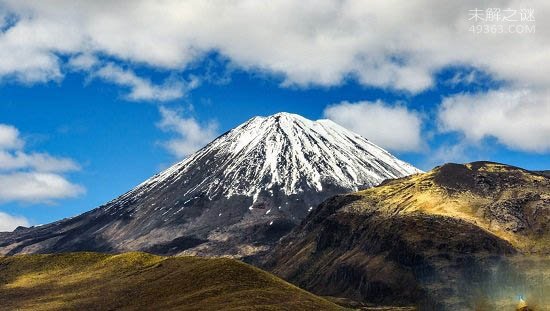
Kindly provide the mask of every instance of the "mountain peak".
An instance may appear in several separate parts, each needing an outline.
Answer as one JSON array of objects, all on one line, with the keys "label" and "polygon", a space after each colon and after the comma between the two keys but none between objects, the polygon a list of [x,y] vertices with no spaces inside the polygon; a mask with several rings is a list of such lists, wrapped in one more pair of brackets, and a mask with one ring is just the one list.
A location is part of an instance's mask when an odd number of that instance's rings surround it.
[{"label": "mountain peak", "polygon": [[[193,192],[198,191],[207,194],[209,198],[221,195],[228,196],[239,194],[244,195],[252,195],[255,199],[263,192],[277,188],[283,191],[286,196],[309,190],[323,191],[323,184],[329,183],[351,190],[375,185],[388,178],[394,178],[421,172],[408,164],[397,159],[386,151],[360,136],[328,120],[313,121],[296,114],[281,112],[268,117],[255,117],[220,137],[194,155],[188,160],[181,162],[175,166],[187,167],[189,163],[202,158],[211,157],[217,158],[218,168],[205,176],[209,182],[200,187],[193,188]],[[180,175],[188,177],[189,173],[185,168],[183,172],[177,170]],[[223,173],[218,170],[225,167]]]},{"label": "mountain peak", "polygon": [[[302,220],[319,203],[331,196],[374,186],[386,179],[407,176],[421,171],[398,159],[366,139],[330,121],[312,121],[295,114],[279,113],[268,117],[255,117],[222,135],[194,154],[142,183],[132,190],[101,207],[79,216],[35,229],[24,230],[20,236],[36,231],[44,233],[35,235],[37,243],[57,234],[66,227],[71,228],[58,243],[31,247],[42,252],[56,251],[60,249],[77,250],[105,250],[114,251],[141,250],[164,254],[184,251],[189,254],[248,256],[265,250]],[[8,252],[14,253],[26,251],[24,245]],[[89,237],[89,244],[84,244],[82,236]]]},{"label": "mountain peak", "polygon": [[296,119],[306,119],[300,115],[292,113],[286,112],[279,112],[267,117],[268,118],[279,118]]},{"label": "mountain peak", "polygon": [[322,119],[315,121],[306,118],[300,115],[292,113],[286,112],[280,112],[267,116],[256,116],[250,119],[237,128],[246,127],[246,125],[255,124],[262,124],[264,129],[276,127],[292,126],[296,126],[296,125],[308,127],[314,127],[324,123],[327,126],[332,126],[341,127],[341,126],[328,119]]}]

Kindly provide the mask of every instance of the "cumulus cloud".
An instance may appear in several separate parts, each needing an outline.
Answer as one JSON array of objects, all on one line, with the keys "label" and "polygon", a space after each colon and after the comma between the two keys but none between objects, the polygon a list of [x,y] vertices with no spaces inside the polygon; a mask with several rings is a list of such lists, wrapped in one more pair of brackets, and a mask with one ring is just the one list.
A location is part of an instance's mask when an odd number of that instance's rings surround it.
[{"label": "cumulus cloud", "polygon": [[0,124],[0,149],[6,149],[19,148],[23,145],[23,141],[19,138],[19,131],[15,127],[8,125],[4,124]]},{"label": "cumulus cloud", "polygon": [[18,150],[12,152],[3,150],[0,150],[0,171],[28,169],[44,172],[62,172],[78,170],[80,166],[72,160],[67,158],[54,157],[46,153],[28,153]]},{"label": "cumulus cloud", "polygon": [[[550,92],[550,63],[547,58],[550,53],[550,18],[550,2],[543,0],[469,0],[449,2],[434,0],[375,0],[313,1],[276,0],[267,2],[251,0],[220,1],[210,0],[123,1],[25,0],[0,0],[0,79],[14,78],[25,83],[39,82],[62,79],[66,70],[83,70],[94,76],[128,89],[127,100],[170,100],[178,98],[197,85],[197,80],[169,79],[156,86],[149,77],[136,75],[140,68],[148,68],[169,76],[183,76],[199,61],[211,52],[217,53],[233,68],[265,72],[281,77],[283,86],[334,86],[350,79],[364,85],[413,93],[421,92],[434,86],[436,74],[443,69],[463,66],[472,70],[469,75],[457,75],[449,80],[450,85],[472,83],[482,76],[531,93]],[[475,8],[534,9],[536,33],[516,34],[472,34],[469,11]],[[544,128],[530,125],[541,120],[537,115],[527,116],[547,109],[547,99],[536,95],[528,109],[523,109],[521,119],[531,131],[523,142],[520,137],[493,126],[480,134],[449,121],[449,129],[463,132],[472,139],[480,135],[497,137],[501,142],[513,148],[530,151],[549,150],[537,139],[547,134]],[[507,115],[510,107],[485,104],[493,107],[495,115]],[[416,150],[415,143],[404,150]],[[391,148],[403,148],[394,143]],[[514,128],[521,127],[518,120]]]},{"label": "cumulus cloud", "polygon": [[425,162],[428,168],[428,170],[432,168],[436,165],[439,165],[443,163],[451,163],[449,162],[458,163],[466,163],[468,158],[466,154],[466,145],[462,143],[457,144],[449,145],[444,145],[437,148],[431,151],[430,155],[426,158]]},{"label": "cumulus cloud", "polygon": [[172,77],[167,79],[161,84],[156,84],[147,78],[138,76],[133,70],[119,66],[113,62],[104,62],[93,55],[87,53],[83,53],[70,58],[68,62],[68,67],[72,70],[77,71],[86,72],[90,78],[98,78],[108,82],[116,84],[130,91],[125,97],[129,101],[168,101],[177,99],[182,97],[189,91],[197,87],[200,83],[198,77],[192,76],[186,81]]},{"label": "cumulus cloud", "polygon": [[79,54],[74,56],[69,59],[68,64],[71,69],[79,71],[84,71],[89,70],[98,65],[100,62],[96,57],[90,54],[82,53],[84,54]]},{"label": "cumulus cloud", "polygon": [[23,149],[24,145],[24,141],[20,136],[19,132],[15,127],[8,125],[0,124],[0,202],[9,202],[13,201],[24,202],[52,202],[52,200],[77,196],[84,192],[84,187],[72,183],[65,178],[62,173],[80,169],[79,165],[70,158],[56,157],[46,153],[33,152],[29,153]]},{"label": "cumulus cloud", "polygon": [[2,212],[0,212],[0,232],[12,231],[19,226],[23,226],[28,227],[30,224],[28,220],[24,217],[20,216],[15,216]]},{"label": "cumulus cloud", "polygon": [[[286,85],[336,85],[351,77],[366,85],[417,92],[433,86],[433,73],[449,65],[466,64],[486,71],[497,79],[546,87],[550,82],[548,55],[550,51],[549,20],[541,17],[550,15],[550,4],[544,0],[506,0],[488,1],[468,0],[450,3],[434,0],[396,1],[366,1],[358,0],[336,1],[304,1],[282,0],[266,2],[250,0],[242,0],[222,2],[209,0],[127,1],[64,1],[0,0],[0,8],[19,19],[0,34],[0,76],[13,76],[26,81],[40,81],[62,77],[63,55],[96,54],[134,64],[179,71],[211,51],[217,51],[241,69],[264,70],[282,76]],[[469,32],[468,9],[487,8],[533,8],[537,17],[535,34],[506,34],[476,36]]]},{"label": "cumulus cloud", "polygon": [[[177,99],[182,97],[186,91],[196,87],[198,83],[198,79],[193,79],[187,83],[177,80],[170,80],[161,85],[154,85],[150,80],[139,77],[133,71],[124,69],[112,63],[109,63],[95,72],[95,75],[105,80],[112,82],[130,89],[130,93],[127,95],[127,99],[136,101],[145,100],[150,100],[165,101]],[[83,66],[88,65],[84,63]]]},{"label": "cumulus cloud", "polygon": [[82,187],[71,183],[63,177],[57,174],[50,173],[30,172],[15,172],[17,173],[0,174],[0,200],[7,201],[42,202],[48,202],[54,199],[73,197],[77,196],[84,191]]},{"label": "cumulus cloud", "polygon": [[379,100],[375,102],[363,101],[352,103],[344,102],[328,106],[324,111],[324,116],[345,127],[365,137],[381,147],[395,151],[416,151],[420,150],[423,144],[421,136],[421,131],[422,121],[419,114],[400,105],[390,105]]},{"label": "cumulus cloud", "polygon": [[169,109],[165,107],[160,107],[159,111],[161,115],[161,119],[157,124],[158,127],[164,131],[174,134],[176,137],[165,142],[163,144],[167,149],[170,152],[178,158],[184,158],[194,152],[203,147],[212,140],[217,137],[218,127],[217,123],[213,122],[212,121],[206,124],[201,124],[194,118],[190,117],[186,118],[181,116],[179,111]]},{"label": "cumulus cloud", "polygon": [[542,90],[518,89],[505,89],[469,94],[471,93],[460,94],[444,98],[438,112],[439,129],[444,132],[458,132],[464,135],[465,139],[472,143],[477,143],[486,138],[492,137],[512,149],[537,152],[550,152],[550,92]]}]

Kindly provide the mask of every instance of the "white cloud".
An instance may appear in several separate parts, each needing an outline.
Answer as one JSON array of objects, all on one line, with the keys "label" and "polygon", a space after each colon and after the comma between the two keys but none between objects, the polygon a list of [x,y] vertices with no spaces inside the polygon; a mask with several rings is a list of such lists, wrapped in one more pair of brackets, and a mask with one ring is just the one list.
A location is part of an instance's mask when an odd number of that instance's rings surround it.
[{"label": "white cloud", "polygon": [[162,119],[158,122],[157,126],[164,131],[174,133],[177,137],[163,143],[167,150],[177,157],[179,158],[183,158],[198,150],[217,137],[218,125],[214,122],[210,122],[206,124],[201,124],[195,119],[191,117],[187,118],[180,116],[178,111],[169,109],[164,107],[160,107],[159,110]]},{"label": "white cloud", "polygon": [[451,162],[458,163],[462,163],[467,162],[469,158],[467,154],[467,144],[461,142],[456,144],[448,145],[443,145],[431,151],[428,157],[426,163],[427,161],[432,168],[435,165],[439,165],[442,163],[447,163]]},{"label": "white cloud", "polygon": [[19,131],[15,127],[8,125],[4,124],[0,124],[0,149],[10,149],[19,148],[23,146],[23,141],[19,137]]},{"label": "white cloud", "polygon": [[0,201],[7,201],[42,202],[49,202],[53,199],[67,198],[77,196],[83,193],[84,189],[80,186],[71,183],[60,175],[51,173],[28,172],[15,172],[17,173],[0,174]]},{"label": "white cloud", "polygon": [[97,66],[100,61],[94,56],[89,54],[79,54],[69,59],[68,64],[71,69],[83,71],[89,70],[96,66]]},{"label": "white cloud", "polygon": [[24,217],[20,216],[15,216],[2,212],[0,212],[0,232],[12,231],[19,226],[23,226],[28,227],[30,224],[28,220]]},{"label": "white cloud", "polygon": [[463,134],[469,143],[477,143],[486,138],[492,137],[510,148],[524,151],[545,152],[550,151],[550,92],[542,90],[516,89],[501,89],[480,93],[455,95],[444,99],[438,112],[438,117],[440,130],[444,132],[458,132]]},{"label": "white cloud", "polygon": [[324,111],[324,116],[345,127],[363,136],[378,145],[384,148],[395,151],[416,151],[420,150],[423,144],[421,136],[421,130],[422,120],[418,113],[407,109],[406,107],[398,105],[389,105],[381,101],[372,102],[366,101],[362,101],[354,103],[344,102],[328,106]]},{"label": "white cloud", "polygon": [[189,90],[196,87],[198,84],[198,79],[193,79],[187,83],[177,80],[170,80],[161,85],[154,85],[150,80],[139,77],[133,71],[124,69],[111,63],[109,63],[98,70],[93,74],[105,80],[112,82],[130,89],[130,93],[127,95],[127,99],[136,101],[145,100],[149,100],[166,101],[180,98]]},{"label": "white cloud", "polygon": [[[128,100],[171,100],[181,97],[196,85],[196,80],[169,79],[157,86],[150,78],[137,75],[138,68],[148,68],[169,76],[182,76],[209,52],[217,52],[233,68],[271,73],[283,78],[283,85],[307,87],[311,85],[334,86],[352,78],[364,85],[416,93],[433,87],[435,74],[443,68],[464,66],[472,69],[471,74],[453,77],[449,83],[471,83],[480,74],[534,94],[550,93],[550,34],[550,18],[550,2],[545,0],[468,0],[451,2],[435,0],[375,0],[313,1],[276,0],[272,1],[239,0],[222,2],[211,0],[122,1],[24,0],[0,0],[1,29],[0,38],[0,79],[14,78],[27,83],[61,79],[67,70],[84,70],[90,74],[129,89]],[[529,34],[485,34],[475,35],[468,31],[472,24],[468,11],[475,8],[534,8],[536,32]],[[547,134],[544,127],[531,125],[540,121],[539,112],[546,110],[548,100],[537,95],[527,109],[523,109],[521,121],[531,131],[525,139],[495,126],[486,129],[482,136],[494,136],[512,148],[531,151],[549,150],[539,139]],[[493,105],[495,115],[506,115],[509,107]],[[450,124],[471,137],[478,135],[473,130]],[[514,127],[526,135],[527,130],[518,129],[520,122],[516,120]],[[404,149],[416,148],[414,143]]]},{"label": "white cloud", "polygon": [[[135,64],[180,71],[210,51],[217,51],[241,68],[281,74],[287,85],[335,85],[352,76],[363,84],[415,92],[429,88],[433,83],[433,72],[450,65],[465,64],[488,72],[496,78],[523,84],[547,87],[550,82],[550,63],[546,60],[550,52],[550,20],[543,17],[550,15],[550,3],[545,0],[502,0],[488,1],[468,0],[450,3],[436,0],[396,1],[391,0],[305,1],[284,0],[270,1],[241,0],[222,2],[210,0],[124,1],[86,1],[60,0],[54,1],[0,0],[0,6],[19,17],[20,21],[0,35],[0,76],[14,76],[25,81],[41,81],[58,78],[64,74],[60,68],[64,60],[58,55],[97,54]],[[507,8],[534,8],[536,17],[536,34],[473,35],[469,30],[468,9],[488,7]]]},{"label": "white cloud", "polygon": [[71,70],[87,72],[91,78],[99,78],[105,81],[116,84],[125,88],[129,89],[129,93],[125,96],[127,100],[136,101],[147,101],[151,100],[160,101],[167,101],[177,99],[182,97],[189,91],[197,87],[200,83],[198,78],[191,76],[188,81],[174,78],[169,78],[160,85],[155,84],[147,78],[138,76],[135,72],[130,69],[125,69],[118,65],[112,62],[104,63],[94,55],[83,53],[70,58],[67,64]]},{"label": "white cloud", "polygon": [[445,163],[466,163],[491,158],[491,153],[485,144],[479,144],[473,145],[467,141],[463,140],[457,140],[459,141],[444,142],[440,145],[426,152],[425,156],[419,164],[421,168],[427,171]]},{"label": "white cloud", "polygon": [[60,173],[77,170],[81,167],[71,159],[67,158],[55,157],[46,153],[41,153],[35,152],[29,153],[23,150],[24,141],[20,137],[19,132],[15,127],[8,125],[0,124],[0,202],[18,201],[19,202],[52,202],[52,200],[77,196],[84,192],[84,187],[71,183]]},{"label": "white cloud", "polygon": [[444,82],[449,85],[454,87],[461,84],[468,85],[470,84],[477,83],[480,78],[479,73],[474,70],[472,70],[466,73],[462,71],[456,72],[451,78]]},{"label": "white cloud", "polygon": [[18,150],[12,152],[0,150],[0,171],[28,169],[44,172],[62,172],[78,170],[80,166],[72,160],[67,158],[58,158],[45,153],[28,153]]}]

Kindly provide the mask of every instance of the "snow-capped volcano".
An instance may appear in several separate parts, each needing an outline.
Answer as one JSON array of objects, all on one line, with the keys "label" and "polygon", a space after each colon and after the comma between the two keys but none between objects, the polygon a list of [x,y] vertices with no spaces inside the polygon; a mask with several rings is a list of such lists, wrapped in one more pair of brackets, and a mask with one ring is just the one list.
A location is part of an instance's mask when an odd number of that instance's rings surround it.
[{"label": "snow-capped volcano", "polygon": [[405,176],[421,171],[395,157],[366,139],[328,120],[311,121],[295,114],[279,113],[268,117],[255,117],[221,136],[185,160],[154,176],[120,197],[83,215],[44,226],[23,230],[10,236],[17,246],[0,244],[0,252],[6,253],[59,251],[64,250],[106,250],[111,251],[144,250],[161,253],[177,253],[183,251],[194,254],[247,256],[266,249],[302,219],[316,205],[330,196],[376,185],[385,179]]},{"label": "snow-capped volcano", "polygon": [[[308,191],[323,192],[323,185],[331,184],[350,190],[376,185],[385,179],[402,177],[422,171],[398,159],[366,139],[344,128],[329,120],[312,121],[295,114],[279,113],[268,117],[255,117],[221,136],[186,160],[179,163],[162,173],[148,180],[137,188],[148,187],[171,180],[181,179],[184,185],[190,185],[184,195],[204,194],[210,199],[221,196],[244,195],[258,197],[262,192],[276,189],[287,195]],[[201,177],[201,182],[196,182],[197,175]]]}]

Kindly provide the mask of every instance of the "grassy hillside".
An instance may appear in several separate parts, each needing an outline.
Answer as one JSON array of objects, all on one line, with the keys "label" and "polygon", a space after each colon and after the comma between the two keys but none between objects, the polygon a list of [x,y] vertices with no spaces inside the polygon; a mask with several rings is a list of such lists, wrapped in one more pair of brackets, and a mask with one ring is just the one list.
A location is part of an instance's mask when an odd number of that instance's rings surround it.
[{"label": "grassy hillside", "polygon": [[284,238],[267,258],[264,267],[287,280],[318,295],[344,297],[363,302],[420,306],[419,310],[502,310],[513,309],[519,293],[538,305],[550,305],[547,293],[550,273],[550,179],[541,174],[502,164],[486,162],[475,162],[466,165],[447,164],[426,173],[388,181],[377,187],[327,200],[316,209],[289,235]]},{"label": "grassy hillside", "polygon": [[487,162],[475,162],[463,165],[457,164],[447,164],[426,173],[390,181],[380,187],[371,188],[356,194],[363,198],[348,208],[358,212],[368,213],[374,210],[381,213],[396,215],[408,215],[419,213],[449,217],[462,220],[475,225],[510,243],[521,252],[550,254],[550,178],[541,174],[502,164]]},{"label": "grassy hillside", "polygon": [[338,306],[292,285],[266,272],[235,260],[223,258],[210,259],[191,257],[163,257],[142,253],[128,253],[120,255],[112,255],[93,253],[69,253],[50,255],[21,255],[10,257],[0,257],[0,310],[66,310],[70,309],[93,310],[128,310],[145,309],[176,310],[340,310]]}]

